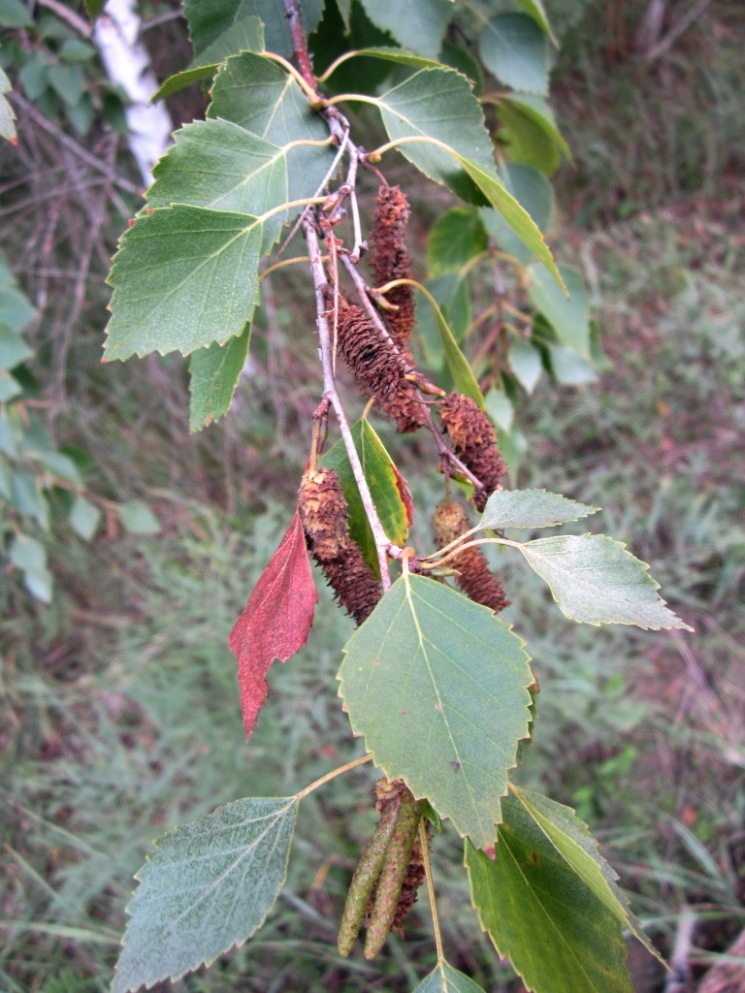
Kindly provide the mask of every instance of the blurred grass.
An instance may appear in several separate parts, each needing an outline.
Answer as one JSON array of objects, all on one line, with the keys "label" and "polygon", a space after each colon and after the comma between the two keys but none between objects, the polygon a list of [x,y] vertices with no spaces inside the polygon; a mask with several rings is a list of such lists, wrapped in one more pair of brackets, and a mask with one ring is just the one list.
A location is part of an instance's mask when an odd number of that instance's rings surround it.
[{"label": "blurred grass", "polygon": [[[562,618],[539,581],[504,554],[493,558],[515,603],[507,615],[528,642],[542,686],[534,747],[520,774],[524,780],[579,810],[605,842],[605,850],[663,948],[670,948],[680,908],[692,905],[701,919],[695,957],[723,950],[742,925],[745,797],[744,549],[745,303],[745,201],[736,176],[743,163],[742,96],[745,73],[735,35],[737,4],[716,2],[667,57],[647,68],[622,55],[598,4],[587,4],[585,19],[568,37],[556,76],[561,119],[577,164],[558,177],[564,216],[562,259],[580,263],[589,281],[611,368],[594,388],[537,391],[518,413],[532,443],[519,484],[545,486],[605,508],[590,525],[627,542],[650,566],[670,604],[697,628],[695,638],[573,626]],[[284,529],[305,446],[304,427],[317,395],[313,336],[297,337],[296,285],[278,282],[263,309],[252,377],[241,385],[235,411],[225,425],[189,439],[182,372],[170,359],[98,368],[98,341],[104,321],[103,260],[94,252],[84,314],[66,346],[66,381],[51,376],[55,428],[61,438],[93,453],[92,481],[106,494],[145,490],[164,527],[162,537],[136,541],[119,533],[101,533],[92,550],[67,533],[52,552],[60,592],[51,608],[40,608],[0,577],[0,637],[4,649],[0,694],[0,796],[2,839],[0,989],[51,992],[107,990],[132,879],[156,834],[238,796],[287,794],[360,752],[336,697],[334,676],[350,625],[324,593],[309,644],[296,658],[271,671],[269,700],[250,743],[245,745],[227,634]],[[371,831],[371,770],[364,768],[303,801],[287,890],[263,930],[242,948],[173,987],[191,991],[243,991],[411,989],[434,953],[425,897],[415,912],[404,943],[394,938],[379,962],[339,961],[334,950],[334,928],[357,852]],[[449,960],[490,989],[507,990],[510,976],[480,932],[467,900],[456,837],[446,830],[434,851]],[[438,476],[418,474],[427,446],[418,442],[401,448],[418,507],[418,540],[427,541],[428,517],[441,494]],[[51,368],[60,351],[53,334],[70,287],[60,278],[52,311],[37,333]],[[50,280],[32,252],[25,282],[36,300]],[[25,211],[16,231],[2,234],[29,243],[33,216]],[[63,249],[82,222],[71,208]]]}]

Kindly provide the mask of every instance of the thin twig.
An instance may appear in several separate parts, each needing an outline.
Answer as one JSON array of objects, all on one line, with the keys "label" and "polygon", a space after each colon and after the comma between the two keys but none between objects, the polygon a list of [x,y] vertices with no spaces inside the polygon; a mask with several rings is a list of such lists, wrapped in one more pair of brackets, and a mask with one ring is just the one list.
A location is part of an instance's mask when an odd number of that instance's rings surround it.
[{"label": "thin twig", "polygon": [[313,221],[308,217],[303,225],[311,263],[316,299],[317,317],[324,385],[324,395],[330,402],[335,414],[347,455],[373,535],[376,547],[384,593],[391,585],[387,556],[398,557],[402,549],[392,543],[386,534],[374,503],[336,386],[333,373],[333,361],[331,353],[331,334],[326,316],[328,283],[323,265],[318,238]]},{"label": "thin twig", "polygon": [[701,0],[685,13],[681,15],[679,19],[662,39],[649,49],[644,58],[647,63],[653,62],[667,52],[675,42],[704,11],[712,0]]}]

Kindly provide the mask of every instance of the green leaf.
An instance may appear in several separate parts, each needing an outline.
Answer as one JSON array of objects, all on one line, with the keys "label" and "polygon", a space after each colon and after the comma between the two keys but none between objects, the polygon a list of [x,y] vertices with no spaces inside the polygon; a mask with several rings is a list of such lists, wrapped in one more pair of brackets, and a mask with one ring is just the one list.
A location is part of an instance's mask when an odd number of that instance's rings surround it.
[{"label": "green leaf", "polygon": [[495,387],[488,391],[485,397],[485,409],[496,426],[503,432],[509,432],[512,428],[514,417],[514,408],[512,403],[508,396],[501,390]]},{"label": "green leaf", "polygon": [[48,502],[41,490],[39,482],[34,472],[18,471],[11,476],[11,503],[15,510],[34,519],[43,530],[48,531],[49,527],[49,507]]},{"label": "green leaf", "polygon": [[[154,181],[146,195],[151,206],[155,208],[169,206],[175,203],[258,216],[288,200],[287,151],[227,120],[209,119],[187,125],[176,133],[174,143],[153,170]],[[269,249],[278,236],[282,225],[282,219],[279,215],[268,220],[264,226],[264,250]]]},{"label": "green leaf", "polygon": [[441,62],[455,69],[468,78],[472,86],[473,92],[477,97],[482,94],[484,87],[484,79],[482,69],[474,57],[461,45],[455,44],[445,40],[442,47]]},{"label": "green leaf", "polygon": [[[292,41],[286,19],[277,5],[277,0],[184,0],[184,13],[188,20],[196,57],[200,58],[207,49],[234,26],[251,17],[258,17],[265,26],[265,49],[289,57],[293,51]],[[306,34],[312,32],[320,19],[323,5],[322,0],[301,0],[303,26]]]},{"label": "green leaf", "polygon": [[499,530],[510,528],[528,529],[550,527],[568,523],[598,512],[600,508],[590,506],[569,499],[559,494],[552,493],[542,489],[497,491],[489,497],[478,527]]},{"label": "green leaf", "polygon": [[152,98],[153,102],[169,96],[196,81],[214,73],[218,66],[230,56],[243,51],[260,52],[264,50],[264,31],[262,22],[256,17],[250,16],[231,26],[202,51],[189,68],[171,76],[164,82]]},{"label": "green leaf", "polygon": [[571,347],[560,345],[548,345],[548,351],[551,370],[557,382],[563,385],[579,386],[588,384],[597,381],[597,374],[594,368]]},{"label": "green leaf", "polygon": [[0,374],[0,404],[5,403],[21,394],[22,388],[16,379],[8,371],[2,371]]},{"label": "green leaf", "polygon": [[67,62],[78,62],[85,63],[91,61],[97,55],[95,47],[79,39],[73,38],[65,40],[60,49],[59,55],[61,59]]},{"label": "green leaf", "polygon": [[36,462],[52,476],[56,479],[67,481],[75,485],[82,485],[82,480],[78,467],[72,459],[63,453],[45,448],[37,449],[30,445],[26,448],[27,455]]},{"label": "green leaf", "polygon": [[440,65],[439,61],[399,48],[379,46],[357,49],[349,53],[349,59],[364,58],[372,58],[384,61],[389,61],[401,65],[407,65],[419,68],[434,68]]},{"label": "green leaf", "polygon": [[555,835],[549,835],[522,801],[525,794],[512,789],[503,802],[503,823],[498,827],[495,855],[493,860],[466,841],[465,858],[473,903],[478,913],[482,929],[488,933],[500,954],[508,957],[528,988],[556,993],[634,993],[626,963],[627,951],[618,918],[556,846]]},{"label": "green leaf", "polygon": [[[538,128],[559,153],[571,162],[571,152],[558,128],[552,111],[548,103],[542,96],[528,93],[517,93],[513,92],[500,95],[500,108],[510,107],[523,115]],[[541,169],[546,173],[554,170]],[[529,162],[525,164],[537,164]]]},{"label": "green leaf", "polygon": [[69,65],[57,64],[49,67],[48,76],[50,85],[65,104],[74,107],[80,100],[86,87],[86,79],[84,69],[79,65],[73,64]]},{"label": "green leaf", "polygon": [[216,342],[223,343],[241,333],[252,318],[259,294],[258,270],[262,238],[262,220],[249,215],[176,204],[139,216],[123,237],[108,279],[114,287],[105,353],[108,361],[158,351],[161,355],[176,349],[185,355]]},{"label": "green leaf", "polygon": [[[541,232],[546,232],[553,206],[553,193],[550,185],[543,174],[535,168],[515,163],[503,163],[498,170],[499,178],[507,190],[529,214]],[[503,251],[511,255],[524,265],[531,261],[532,253],[499,213],[492,209],[483,208],[481,214],[488,233]]]},{"label": "green leaf", "polygon": [[227,413],[247,358],[250,340],[250,329],[248,325],[242,334],[223,345],[215,344],[192,353],[190,360],[190,384],[189,425],[192,432],[199,431]]},{"label": "green leaf", "polygon": [[9,326],[15,331],[19,331],[35,316],[36,312],[25,296],[11,283],[0,286],[0,322]]},{"label": "green leaf", "polygon": [[33,54],[24,64],[18,75],[18,79],[28,100],[36,101],[46,89],[48,84],[48,73],[49,63],[37,54]]},{"label": "green leaf", "polygon": [[19,0],[0,0],[0,27],[9,28],[28,28],[33,26],[33,21],[24,3]]},{"label": "green leaf", "polygon": [[361,0],[367,14],[371,21],[380,28],[389,32],[404,48],[433,59],[437,57],[445,29],[453,15],[453,4],[447,0],[419,0],[415,3],[408,4],[404,15],[400,0]]},{"label": "green leaf", "polygon": [[475,400],[481,409],[484,410],[484,399],[471,367],[460,348],[439,306],[432,296],[422,287],[418,287],[420,292],[424,292],[435,318],[440,334],[446,363],[456,388],[461,393]]},{"label": "green leaf", "polygon": [[541,0],[515,0],[519,5],[528,14],[540,25],[543,30],[552,40],[556,45],[556,40],[551,28],[550,24]]},{"label": "green leaf", "polygon": [[77,496],[72,508],[69,519],[70,526],[79,537],[86,541],[90,541],[98,528],[101,517],[101,511],[97,506],[82,496]]},{"label": "green leaf", "polygon": [[565,616],[575,621],[598,625],[602,623],[631,624],[644,628],[673,628],[693,630],[670,610],[656,592],[660,585],[648,574],[648,566],[626,551],[623,543],[602,535],[585,534],[581,536],[563,535],[538,539],[516,545],[531,567],[550,587],[554,599]]},{"label": "green leaf", "polygon": [[514,164],[521,164],[538,170],[550,177],[558,168],[561,162],[561,155],[555,144],[547,135],[543,128],[521,110],[511,105],[502,94],[498,108],[499,123],[498,140],[507,159]]},{"label": "green leaf", "polygon": [[[466,279],[456,272],[429,279],[424,285],[436,300],[457,342],[462,341],[471,322],[471,298]],[[448,390],[454,386],[447,370],[442,368],[445,358],[443,340],[435,313],[426,299],[417,300],[417,333],[421,339],[426,362],[430,368],[437,371],[439,385]]]},{"label": "green leaf", "polygon": [[478,847],[493,846],[495,824],[501,820],[500,797],[507,789],[507,771],[514,765],[518,741],[527,735],[530,699],[527,689],[532,679],[523,643],[495,613],[431,579],[405,573],[393,584],[367,620],[348,641],[339,675],[340,689],[354,732],[364,736],[368,748],[389,779],[403,778],[416,797],[427,797],[439,815],[450,818],[459,833],[470,836]]},{"label": "green leaf", "polygon": [[[405,545],[412,519],[413,508],[406,484],[373,428],[366,419],[361,419],[351,427],[352,436],[380,519],[386,533],[392,542],[400,546]],[[350,535],[363,552],[365,560],[376,576],[380,576],[380,568],[374,539],[343,441],[339,439],[321,459],[321,464],[337,472],[349,510]]]},{"label": "green leaf", "polygon": [[585,358],[590,360],[590,308],[589,299],[581,274],[571,266],[559,265],[560,273],[569,293],[569,298],[564,294],[551,278],[546,268],[538,262],[529,267],[528,294],[535,307],[540,311],[554,330],[560,342],[568,346]]},{"label": "green leaf", "polygon": [[548,93],[548,77],[549,71],[547,43],[544,31],[532,17],[522,13],[504,13],[491,18],[484,26],[479,39],[480,56],[486,68],[505,84],[516,90],[528,93],[544,94]]},{"label": "green leaf", "polygon": [[473,207],[453,208],[441,216],[432,227],[428,238],[427,249],[428,271],[430,276],[434,277],[459,270],[475,256],[486,250],[488,239],[479,211]]},{"label": "green leaf", "polygon": [[414,993],[484,993],[483,989],[470,978],[452,967],[444,960],[415,988]]},{"label": "green leaf", "polygon": [[104,0],[84,0],[86,10],[90,19],[93,20],[102,12],[103,8]]},{"label": "green leaf", "polygon": [[[311,197],[317,193],[333,160],[334,153],[328,144],[329,132],[321,117],[309,108],[307,98],[292,76],[271,60],[254,53],[245,53],[228,59],[218,72],[212,88],[212,102],[208,110],[208,117],[228,120],[280,147],[294,145],[288,152],[289,198],[293,200]],[[326,145],[296,144],[300,142],[326,142]]]},{"label": "green leaf", "polygon": [[9,549],[9,560],[22,571],[26,588],[37,599],[45,603],[51,602],[52,594],[53,578],[46,565],[47,560],[46,551],[43,545],[35,539],[21,534],[14,536]]},{"label": "green leaf", "polygon": [[0,67],[0,137],[1,137],[13,143],[17,142],[17,133],[15,125],[16,116],[13,108],[5,96],[6,93],[11,91],[12,87],[9,79],[4,70]]},{"label": "green leaf", "polygon": [[243,942],[262,926],[284,883],[297,814],[296,798],[245,798],[219,807],[213,814],[162,836],[147,862],[137,874],[139,885],[127,909],[130,917],[110,993],[123,993],[170,978],[175,980],[204,963],[208,965],[220,955]]},{"label": "green leaf", "polygon": [[511,484],[516,486],[517,473],[523,458],[529,447],[528,439],[518,425],[513,425],[509,432],[499,432],[499,444],[501,456],[507,465]]},{"label": "green leaf", "polygon": [[147,536],[159,534],[161,529],[159,521],[147,504],[139,500],[131,500],[118,505],[116,509],[119,518],[123,526],[132,534]]},{"label": "green leaf", "polygon": [[531,395],[541,376],[543,369],[540,352],[529,342],[521,338],[516,338],[511,341],[508,351],[508,360],[510,369],[522,387]]}]

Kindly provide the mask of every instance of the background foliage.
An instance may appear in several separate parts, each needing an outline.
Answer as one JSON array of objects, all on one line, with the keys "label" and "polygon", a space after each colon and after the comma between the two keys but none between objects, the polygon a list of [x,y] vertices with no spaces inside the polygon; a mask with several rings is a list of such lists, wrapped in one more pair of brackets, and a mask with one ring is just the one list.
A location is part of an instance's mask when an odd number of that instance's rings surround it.
[{"label": "background foliage", "polygon": [[[159,538],[132,538],[111,515],[88,547],[62,517],[43,541],[57,586],[52,606],[42,608],[26,595],[10,562],[0,580],[3,658],[0,739],[4,856],[0,982],[10,990],[107,989],[131,878],[153,835],[243,793],[286,795],[351,755],[345,715],[317,687],[332,682],[348,621],[321,609],[307,650],[271,677],[272,722],[262,722],[245,750],[225,634],[280,536],[304,454],[293,448],[293,423],[309,414],[316,391],[313,337],[297,340],[292,277],[269,288],[254,349],[250,393],[239,387],[237,416],[199,436],[189,437],[186,386],[170,359],[148,360],[147,369],[97,365],[106,294],[101,284],[116,234],[140,204],[120,134],[101,123],[94,61],[84,80],[96,113],[83,140],[67,127],[64,96],[36,111],[18,101],[20,145],[2,149],[2,244],[22,291],[41,315],[25,329],[42,420],[54,444],[86,453],[86,488],[114,503],[144,496],[163,524]],[[504,578],[519,614],[532,625],[531,648],[549,685],[526,782],[572,805],[600,826],[605,849],[663,947],[671,948],[680,909],[689,903],[698,914],[694,959],[702,968],[742,927],[745,734],[742,717],[743,506],[741,436],[744,411],[742,195],[735,180],[745,152],[735,126],[743,84],[735,3],[714,3],[666,55],[648,65],[629,49],[641,9],[630,2],[614,12],[580,3],[553,76],[560,123],[572,140],[575,167],[558,172],[562,256],[585,273],[610,365],[597,385],[558,391],[545,381],[515,405],[532,452],[520,471],[520,484],[554,488],[604,507],[603,529],[630,543],[699,631],[697,639],[569,627],[523,568]],[[360,812],[349,819],[349,783],[305,800],[288,890],[264,931],[210,973],[183,981],[183,989],[369,989],[373,974],[364,963],[338,963],[324,912],[336,918],[357,847],[369,832],[368,775],[362,770],[352,779]],[[491,989],[510,983],[485,940],[480,944],[457,866],[439,866],[449,939],[462,956],[453,963]],[[62,29],[45,10],[49,31],[17,27],[4,40],[5,67],[16,86],[27,52],[61,64]],[[386,955],[393,976],[430,950],[429,923],[422,913],[407,932],[407,957],[393,943]],[[421,266],[426,258],[425,231],[446,205],[435,190],[420,188]],[[166,19],[145,34],[160,54],[181,36],[178,21]],[[638,989],[658,989],[661,978],[642,962]],[[179,105],[200,109],[201,95],[192,91]],[[426,481],[415,499],[427,506]],[[323,861],[334,850],[349,860]]]}]

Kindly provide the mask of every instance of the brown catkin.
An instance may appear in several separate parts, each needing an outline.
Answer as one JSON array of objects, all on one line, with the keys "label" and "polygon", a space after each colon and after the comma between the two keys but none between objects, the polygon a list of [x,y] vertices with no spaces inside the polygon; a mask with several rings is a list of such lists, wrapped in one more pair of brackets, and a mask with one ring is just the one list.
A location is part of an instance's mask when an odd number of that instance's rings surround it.
[{"label": "brown catkin", "polygon": [[344,359],[365,395],[369,397],[375,397],[379,407],[396,423],[399,432],[411,432],[425,424],[426,413],[417,388],[405,378],[406,362],[392,341],[382,335],[362,309],[342,301],[339,312],[338,331],[338,345]]},{"label": "brown catkin", "polygon": [[439,405],[441,419],[454,447],[455,453],[482,484],[485,489],[474,492],[474,503],[479,510],[483,511],[488,497],[496,488],[507,471],[496,442],[496,433],[486,414],[480,409],[474,400],[452,391]]},{"label": "brown catkin", "polygon": [[[458,574],[456,578],[457,583],[470,599],[490,608],[498,613],[511,603],[506,597],[502,584],[490,571],[483,555],[477,547],[465,548],[448,562]],[[465,509],[458,502],[443,502],[437,507],[434,517],[434,526],[435,538],[440,548],[444,548],[471,528]]]},{"label": "brown catkin", "polygon": [[[413,274],[410,256],[405,246],[405,234],[410,215],[409,202],[400,187],[383,185],[379,189],[376,200],[375,219],[371,237],[372,247],[372,265],[377,287],[398,279],[411,279]],[[396,311],[385,311],[385,320],[397,345],[403,353],[408,353],[408,345],[415,322],[415,309],[413,287],[408,284],[394,288],[386,294],[387,301],[397,307]]]},{"label": "brown catkin", "polygon": [[298,507],[311,552],[334,590],[339,601],[359,625],[369,616],[381,597],[378,581],[366,563],[359,547],[350,536],[348,521],[348,510],[339,478],[333,470],[320,466],[303,474],[298,495]]}]

